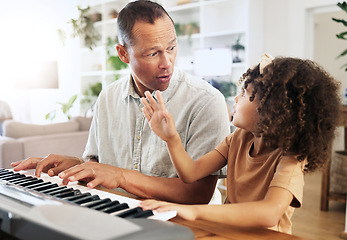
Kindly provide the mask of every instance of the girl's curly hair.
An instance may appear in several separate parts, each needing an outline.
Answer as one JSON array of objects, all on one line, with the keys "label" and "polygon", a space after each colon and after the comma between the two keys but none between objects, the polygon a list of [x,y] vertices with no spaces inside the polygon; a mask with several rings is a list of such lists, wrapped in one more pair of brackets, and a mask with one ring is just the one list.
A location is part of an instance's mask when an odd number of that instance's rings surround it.
[{"label": "girl's curly hair", "polygon": [[239,81],[244,82],[243,91],[249,84],[253,84],[254,88],[250,101],[253,101],[255,96],[258,100],[258,111],[260,120],[256,127],[255,134],[259,136],[262,135],[267,146],[283,149],[284,154],[293,154],[297,155],[298,162],[307,159],[306,171],[309,172],[320,168],[326,164],[330,158],[332,142],[335,136],[335,130],[338,124],[341,101],[339,95],[339,83],[319,65],[313,61],[294,58],[285,58],[280,57],[275,59],[263,69],[263,73],[260,75],[259,64],[255,67],[246,71]]}]

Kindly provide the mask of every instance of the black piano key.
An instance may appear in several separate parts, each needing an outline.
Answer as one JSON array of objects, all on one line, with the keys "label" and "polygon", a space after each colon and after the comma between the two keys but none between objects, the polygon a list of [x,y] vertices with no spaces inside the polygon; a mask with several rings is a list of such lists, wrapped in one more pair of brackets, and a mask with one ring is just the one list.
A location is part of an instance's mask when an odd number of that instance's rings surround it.
[{"label": "black piano key", "polygon": [[31,181],[29,181],[18,184],[17,185],[24,187],[25,187],[38,183],[43,182],[43,180],[41,179],[34,179]]},{"label": "black piano key", "polygon": [[151,210],[144,210],[146,211],[139,212],[127,218],[147,218],[153,215],[153,211]]},{"label": "black piano key", "polygon": [[25,175],[21,174],[16,174],[14,175],[8,176],[4,178],[1,178],[1,180],[7,181],[15,179],[20,179],[25,177]]},{"label": "black piano key", "polygon": [[105,208],[99,211],[101,211],[107,213],[111,213],[115,212],[129,208],[128,204],[126,203],[122,203],[117,205],[116,205]]},{"label": "black piano key", "polygon": [[0,169],[0,173],[5,172],[9,172],[9,170],[5,169],[1,168],[3,169]]},{"label": "black piano key", "polygon": [[78,195],[81,194],[80,190],[76,190],[70,189],[72,190],[68,191],[58,194],[53,194],[52,196],[59,198],[64,198],[70,196]]},{"label": "black piano key", "polygon": [[2,174],[9,173],[15,173],[13,171],[5,170],[3,171],[2,172],[1,170],[0,175]]},{"label": "black piano key", "polygon": [[126,218],[131,216],[140,212],[143,212],[143,209],[140,207],[134,207],[136,208],[132,208],[128,210],[126,210],[120,213],[115,215],[116,216],[123,218]]},{"label": "black piano key", "polygon": [[59,186],[57,185],[59,184],[53,183],[49,183],[48,185],[38,186],[31,189],[39,192],[43,192],[45,190],[51,189]]},{"label": "black piano key", "polygon": [[101,198],[97,195],[92,195],[90,196],[86,196],[77,200],[76,200],[73,202],[80,205],[82,204],[97,200],[98,200]]},{"label": "black piano key", "polygon": [[101,210],[110,206],[116,205],[119,204],[119,201],[115,201],[117,200],[109,202],[108,202],[101,204],[97,206],[91,207],[91,209],[100,210]]},{"label": "black piano key", "polygon": [[65,189],[68,187],[66,186],[57,186],[59,187],[55,187],[45,190],[41,191],[41,193],[48,194],[50,194],[56,191],[63,190],[61,189]]},{"label": "black piano key", "polygon": [[82,198],[86,196],[90,196],[92,194],[88,193],[85,193],[81,194],[68,197],[63,198],[63,200],[70,201],[74,201],[80,199],[78,198]]},{"label": "black piano key", "polygon": [[25,177],[19,179],[16,179],[8,180],[8,182],[15,184],[25,181],[26,181],[30,179],[35,179],[33,177],[29,176]]},{"label": "black piano key", "polygon": [[2,179],[2,178],[15,174],[12,172],[6,172],[4,173],[0,173],[0,179]]},{"label": "black piano key", "polygon": [[27,186],[27,188],[32,189],[37,187],[44,186],[52,183],[50,182],[41,182],[31,185]]},{"label": "black piano key", "polygon": [[16,173],[12,172],[13,173],[0,173],[0,177],[1,179],[6,178],[11,176],[15,176],[22,175],[20,173]]},{"label": "black piano key", "polygon": [[47,193],[49,195],[53,195],[51,196],[57,195],[61,193],[68,192],[68,191],[72,191],[74,189],[70,188],[64,187],[66,188],[61,188],[57,190]]},{"label": "black piano key", "polygon": [[107,198],[106,199],[102,199],[98,200],[88,203],[87,203],[81,206],[85,207],[90,208],[91,208],[99,205],[104,203],[111,202],[111,199]]}]

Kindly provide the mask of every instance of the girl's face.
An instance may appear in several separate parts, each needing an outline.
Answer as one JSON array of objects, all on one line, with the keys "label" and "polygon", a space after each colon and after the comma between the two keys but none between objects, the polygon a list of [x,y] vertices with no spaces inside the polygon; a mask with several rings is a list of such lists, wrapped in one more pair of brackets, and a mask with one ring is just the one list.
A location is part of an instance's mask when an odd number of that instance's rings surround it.
[{"label": "girl's face", "polygon": [[257,124],[259,120],[259,116],[257,110],[258,101],[257,98],[257,94],[252,102],[250,100],[253,90],[253,84],[249,84],[245,91],[240,93],[240,94],[235,97],[235,104],[233,107],[233,122],[234,126],[238,127],[250,132],[254,132],[256,124]]}]

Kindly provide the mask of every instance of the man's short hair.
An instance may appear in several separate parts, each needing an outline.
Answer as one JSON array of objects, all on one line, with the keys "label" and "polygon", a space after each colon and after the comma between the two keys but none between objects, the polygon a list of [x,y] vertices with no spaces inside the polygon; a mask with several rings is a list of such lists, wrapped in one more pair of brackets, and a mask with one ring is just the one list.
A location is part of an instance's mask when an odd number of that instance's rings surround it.
[{"label": "man's short hair", "polygon": [[164,8],[159,4],[151,1],[145,0],[139,0],[132,2],[128,3],[119,13],[117,20],[118,32],[118,37],[119,43],[125,46],[128,44],[132,46],[135,44],[132,32],[133,27],[137,21],[143,21],[147,23],[154,24],[155,19],[161,18],[165,16],[168,16],[174,25],[174,22]]}]

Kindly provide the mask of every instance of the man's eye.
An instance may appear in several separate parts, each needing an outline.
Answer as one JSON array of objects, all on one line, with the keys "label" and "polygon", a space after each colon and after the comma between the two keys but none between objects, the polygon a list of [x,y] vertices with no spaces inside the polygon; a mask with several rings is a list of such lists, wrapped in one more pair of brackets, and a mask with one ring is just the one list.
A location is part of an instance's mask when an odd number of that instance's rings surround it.
[{"label": "man's eye", "polygon": [[170,50],[171,51],[175,49],[177,47],[175,45],[171,47]]},{"label": "man's eye", "polygon": [[148,55],[149,56],[156,56],[157,54],[157,52],[155,52]]}]

